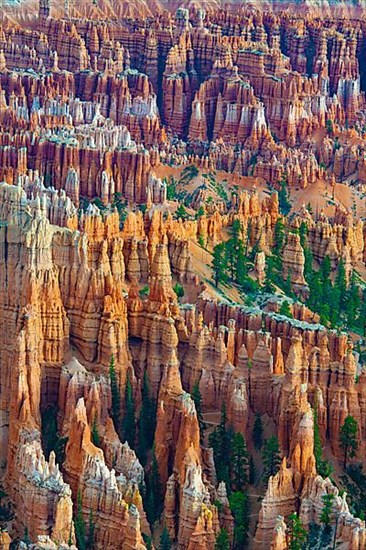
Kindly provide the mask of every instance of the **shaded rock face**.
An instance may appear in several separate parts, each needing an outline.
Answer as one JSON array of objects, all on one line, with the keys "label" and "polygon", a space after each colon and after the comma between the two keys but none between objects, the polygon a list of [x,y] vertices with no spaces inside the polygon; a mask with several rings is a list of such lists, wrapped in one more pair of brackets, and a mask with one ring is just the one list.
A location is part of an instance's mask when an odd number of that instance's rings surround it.
[{"label": "shaded rock face", "polygon": [[[287,517],[296,509],[304,525],[320,521],[323,494],[335,494],[334,514],[339,518],[336,540],[346,548],[360,550],[366,547],[365,522],[351,515],[346,500],[330,482],[316,474],[312,407],[316,408],[320,438],[337,460],[343,457],[338,437],[345,418],[351,414],[358,422],[356,461],[364,458],[366,434],[366,378],[346,334],[329,331],[317,323],[318,317],[300,303],[291,304],[292,320],[279,314],[276,302],[260,309],[217,300],[215,290],[198,281],[209,276],[196,257],[211,253],[213,246],[227,239],[237,221],[259,285],[263,285],[280,221],[285,228],[282,274],[297,295],[306,297],[305,248],[309,249],[318,265],[328,256],[334,273],[342,258],[348,283],[354,270],[364,270],[366,258],[366,227],[361,210],[354,214],[337,204],[332,215],[325,209],[312,214],[305,207],[286,219],[278,193],[263,192],[264,181],[281,192],[283,180],[291,191],[324,184],[336,193],[337,181],[356,178],[355,186],[366,184],[364,145],[364,97],[361,87],[365,29],[362,10],[355,21],[352,12],[320,12],[310,5],[306,16],[296,10],[253,6],[221,10],[209,2],[206,12],[198,6],[171,13],[174,2],[65,2],[62,7],[40,0],[37,19],[20,8],[1,13],[0,46],[0,462],[6,465],[3,480],[16,514],[9,533],[0,531],[0,546],[5,549],[27,530],[34,548],[76,548],[75,520],[81,513],[96,549],[145,550],[151,531],[147,494],[154,464],[152,449],[141,454],[142,414],[148,394],[156,420],[155,434],[151,433],[164,506],[162,520],[178,549],[211,550],[222,527],[233,541],[234,523],[225,482],[218,483],[212,450],[201,439],[198,410],[190,393],[200,388],[202,413],[217,413],[225,404],[228,424],[249,439],[254,415],[267,415],[278,435],[283,460],[278,473],[269,480],[254,534],[255,548],[287,549]],[[56,435],[65,442],[64,456],[47,451],[44,414],[57,404]],[[178,173],[189,213],[179,217],[168,177]],[[135,434],[127,442],[124,423],[128,411],[126,395],[133,401]],[[222,170],[233,176],[228,192],[211,175]],[[183,170],[198,166],[197,185],[184,181]],[[243,192],[241,175],[262,187]],[[116,413],[116,390],[122,399]],[[108,371],[113,357],[115,377]],[[182,284],[185,300],[177,298]]]}]

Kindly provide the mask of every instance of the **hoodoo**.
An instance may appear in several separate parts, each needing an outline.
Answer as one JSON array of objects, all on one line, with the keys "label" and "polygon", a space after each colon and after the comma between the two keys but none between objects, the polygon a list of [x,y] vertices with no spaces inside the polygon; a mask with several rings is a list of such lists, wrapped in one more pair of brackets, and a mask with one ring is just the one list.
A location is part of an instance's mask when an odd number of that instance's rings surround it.
[{"label": "hoodoo", "polygon": [[366,550],[366,77],[366,4],[361,0],[260,2],[144,0],[4,0],[0,14],[0,549],[42,550],[271,550],[319,549]]}]

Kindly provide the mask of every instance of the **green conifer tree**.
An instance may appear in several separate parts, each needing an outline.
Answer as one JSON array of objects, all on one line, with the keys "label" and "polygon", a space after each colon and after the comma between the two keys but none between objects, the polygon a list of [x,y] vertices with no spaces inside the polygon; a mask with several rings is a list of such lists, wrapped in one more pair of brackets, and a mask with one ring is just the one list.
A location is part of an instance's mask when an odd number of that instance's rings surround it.
[{"label": "green conifer tree", "polygon": [[333,507],[335,496],[333,493],[327,493],[329,494],[322,495],[323,505],[323,507],[319,518],[321,523],[325,526],[326,530],[329,530],[331,526]]},{"label": "green conifer tree", "polygon": [[228,279],[226,254],[225,243],[220,243],[214,247],[212,265],[213,277],[216,288],[221,283],[225,283]]},{"label": "green conifer tree", "polygon": [[86,550],[86,528],[85,521],[83,517],[82,508],[82,499],[81,492],[79,489],[77,496],[77,510],[75,520],[74,519],[75,532],[77,543],[78,550]]},{"label": "green conifer tree", "polygon": [[311,251],[309,247],[304,247],[304,255],[305,259],[304,270],[304,275],[307,282],[310,283],[311,279],[313,275],[313,256]]},{"label": "green conifer tree", "polygon": [[300,243],[303,249],[307,248],[307,238],[308,230],[307,225],[305,222],[301,222],[299,229],[300,241]]},{"label": "green conifer tree", "polygon": [[340,444],[343,449],[344,453],[344,457],[343,462],[344,468],[346,469],[349,458],[353,458],[355,456],[358,449],[358,439],[357,441],[358,425],[357,420],[353,416],[349,416],[346,417],[344,422],[340,430]]},{"label": "green conifer tree", "polygon": [[173,287],[173,289],[178,299],[183,297],[185,292],[184,291],[184,287],[178,283],[176,283]]},{"label": "green conifer tree", "polygon": [[243,436],[240,432],[236,432],[233,437],[231,446],[230,463],[230,471],[231,487],[233,491],[243,491],[248,482],[248,474],[249,462],[248,453],[245,440]]},{"label": "green conifer tree", "polygon": [[248,494],[241,491],[235,491],[229,497],[230,508],[234,519],[234,529],[233,546],[234,550],[240,550],[245,548],[247,542],[250,522],[250,511]]},{"label": "green conifer tree", "polygon": [[31,544],[31,540],[30,540],[28,527],[25,527],[24,534],[22,541],[27,547]]},{"label": "green conifer tree", "polygon": [[95,446],[100,447],[100,436],[99,434],[97,422],[96,415],[94,415],[91,432],[91,436],[92,442]]},{"label": "green conifer tree", "polygon": [[350,285],[346,296],[345,311],[346,316],[347,320],[347,325],[350,329],[355,327],[358,312],[360,308],[361,302],[361,292],[359,287],[356,281],[355,275],[356,274],[352,273]]},{"label": "green conifer tree", "polygon": [[202,207],[201,205],[196,213],[195,218],[198,219],[203,216],[205,215],[205,210],[203,206]]},{"label": "green conifer tree", "polygon": [[204,432],[206,428],[206,426],[203,420],[202,409],[202,396],[199,388],[199,384],[197,380],[193,386],[191,394],[191,396],[195,404],[196,412],[200,430],[200,440],[201,444],[203,442]]},{"label": "green conifer tree", "polygon": [[112,409],[111,413],[115,428],[118,434],[119,432],[119,427],[120,405],[120,395],[119,390],[115,368],[115,362],[113,354],[111,357],[109,368],[109,374],[111,391],[112,401]]},{"label": "green conifer tree", "polygon": [[307,537],[307,532],[304,528],[300,519],[296,512],[293,512],[289,517],[288,531],[289,539],[289,550],[302,550],[306,541]]},{"label": "green conifer tree", "polygon": [[95,522],[94,522],[92,509],[90,509],[89,517],[88,534],[86,545],[86,549],[89,550],[94,550],[95,540]]},{"label": "green conifer tree", "polygon": [[160,538],[160,543],[159,550],[170,550],[172,547],[172,543],[167,529],[165,525],[164,527]]},{"label": "green conifer tree", "polygon": [[254,485],[256,476],[256,470],[254,460],[252,455],[250,455],[249,460],[249,483],[250,485]]},{"label": "green conifer tree", "polygon": [[324,258],[320,269],[321,275],[323,282],[327,282],[330,280],[331,268],[331,263],[330,258],[327,254]]},{"label": "green conifer tree", "polygon": [[332,468],[330,463],[325,459],[323,459],[322,452],[322,444],[319,432],[317,407],[318,408],[317,398],[315,394],[314,403],[313,415],[314,423],[314,457],[315,457],[317,473],[325,478],[330,476],[332,472]]},{"label": "green conifer tree", "polygon": [[147,451],[152,448],[156,425],[156,406],[155,401],[150,394],[150,387],[147,373],[145,370],[144,374],[142,390],[142,399],[139,423],[139,443],[138,450],[139,457],[142,463],[145,464]]},{"label": "green conifer tree", "polygon": [[284,244],[285,238],[285,233],[284,224],[282,218],[278,218],[278,219],[275,225],[274,236],[274,250],[275,254],[279,255],[281,252]]},{"label": "green conifer tree", "polygon": [[279,449],[279,445],[278,440],[276,436],[272,436],[267,440],[265,442],[262,456],[263,456],[264,471],[263,475],[265,480],[268,480],[270,476],[275,475],[279,467],[281,461]]},{"label": "green conifer tree", "polygon": [[136,428],[135,419],[135,406],[132,387],[130,376],[130,372],[128,372],[127,377],[125,391],[124,415],[123,420],[122,427],[122,431],[124,439],[128,442],[131,448],[133,449],[135,445]]},{"label": "green conifer tree", "polygon": [[253,441],[254,445],[257,450],[261,449],[263,445],[263,426],[261,416],[257,413],[256,412],[255,419],[255,420],[253,428],[253,435],[252,433]]},{"label": "green conifer tree", "polygon": [[215,546],[215,550],[230,550],[230,542],[227,530],[228,529],[222,528],[216,538]]},{"label": "green conifer tree", "polygon": [[160,478],[157,461],[154,448],[153,449],[151,470],[148,476],[147,481],[147,485],[146,510],[147,518],[151,526],[154,525],[155,521],[159,518],[162,512],[163,506],[162,489],[161,485]]},{"label": "green conifer tree", "polygon": [[338,265],[337,273],[335,281],[335,285],[338,289],[340,293],[340,304],[339,302],[340,309],[344,307],[346,301],[347,293],[347,286],[346,273],[345,266],[343,258],[341,258]]},{"label": "green conifer tree", "polygon": [[206,244],[205,238],[204,238],[202,234],[201,233],[198,237],[198,243],[201,248],[205,248]]},{"label": "green conifer tree", "polygon": [[238,241],[234,238],[230,238],[229,240],[224,243],[225,247],[226,265],[232,280],[235,280],[236,276],[237,258]]},{"label": "green conifer tree", "polygon": [[2,530],[6,530],[7,524],[13,519],[14,515],[12,509],[12,505],[10,502],[4,503],[3,504],[3,500],[7,498],[8,494],[4,491],[2,486],[0,484],[0,533]]},{"label": "green conifer tree", "polygon": [[188,214],[186,209],[184,205],[182,204],[180,204],[176,211],[176,218],[179,219],[185,220],[188,218]]},{"label": "green conifer tree", "polygon": [[[291,311],[289,302],[285,301],[283,301],[280,307],[279,314],[282,315],[283,315],[289,318],[293,318],[292,312]],[[290,287],[291,289],[291,285],[290,283]]]},{"label": "green conifer tree", "polygon": [[225,402],[222,406],[220,425],[209,435],[209,444],[213,450],[215,467],[218,481],[224,481],[228,488],[230,483],[230,463],[228,459],[228,451],[231,446],[231,432],[227,429],[226,424],[227,420]]},{"label": "green conifer tree", "polygon": [[289,198],[289,194],[287,182],[285,179],[282,179],[280,183],[280,190],[278,194],[280,212],[284,215],[287,216],[289,213],[291,209],[291,203]]}]

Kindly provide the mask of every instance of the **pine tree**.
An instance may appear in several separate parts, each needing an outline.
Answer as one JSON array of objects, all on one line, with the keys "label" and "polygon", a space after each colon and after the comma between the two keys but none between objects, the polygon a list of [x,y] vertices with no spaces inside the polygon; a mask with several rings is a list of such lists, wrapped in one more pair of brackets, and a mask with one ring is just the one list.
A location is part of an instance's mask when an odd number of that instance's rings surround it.
[{"label": "pine tree", "polygon": [[240,220],[236,219],[237,220],[234,220],[231,228],[231,232],[233,237],[236,241],[240,240],[241,233],[242,229]]},{"label": "pine tree", "polygon": [[25,527],[24,534],[22,541],[27,547],[31,544],[31,540],[30,540],[28,527]]},{"label": "pine tree", "polygon": [[213,450],[215,467],[218,481],[224,481],[228,487],[229,486],[230,478],[230,464],[228,460],[228,451],[231,446],[231,434],[229,430],[227,430],[226,424],[227,420],[225,402],[222,406],[220,425],[209,435],[209,444]]},{"label": "pine tree", "polygon": [[202,207],[201,205],[196,213],[195,218],[197,219],[205,215],[205,210],[203,206]]},{"label": "pine tree", "polygon": [[225,283],[228,278],[227,274],[226,255],[225,243],[220,243],[214,247],[213,254],[212,266],[214,282],[216,287],[218,287],[219,283]]},{"label": "pine tree", "polygon": [[359,325],[362,331],[363,336],[366,337],[366,288],[364,288],[363,293],[360,310],[359,313]]},{"label": "pine tree", "polygon": [[251,219],[249,219],[247,227],[245,243],[244,251],[244,255],[246,256],[248,255],[248,251],[251,240],[252,230],[252,223]]},{"label": "pine tree", "polygon": [[77,510],[76,517],[74,522],[76,539],[77,541],[77,546],[79,550],[86,550],[86,527],[82,512],[82,497],[79,489],[77,496]]},{"label": "pine tree", "polygon": [[12,506],[10,502],[2,504],[3,499],[6,499],[8,495],[7,494],[3,489],[3,488],[0,484],[0,532],[6,529],[7,523],[13,519],[14,515],[12,511]]},{"label": "pine tree", "polygon": [[109,367],[109,374],[111,391],[112,401],[112,417],[116,431],[119,432],[119,426],[120,404],[120,396],[117,379],[115,368],[114,356],[112,354]]},{"label": "pine tree", "polygon": [[249,466],[248,453],[245,440],[243,436],[240,432],[236,432],[233,437],[231,448],[230,465],[230,470],[231,486],[233,491],[242,491],[248,482],[248,468]]},{"label": "pine tree", "polygon": [[[285,301],[283,301],[280,307],[279,312],[280,315],[283,315],[289,318],[293,318],[292,312],[291,311],[289,302]],[[290,292],[291,290],[291,282],[290,284]]]},{"label": "pine tree", "polygon": [[57,423],[58,409],[54,405],[45,409],[42,413],[42,442],[44,446],[47,460],[49,459],[49,455],[52,449],[55,453],[56,464],[63,464],[65,457],[65,449],[68,438],[66,437],[61,437],[58,431]]},{"label": "pine tree", "polygon": [[340,298],[339,309],[343,308],[345,304],[346,299],[347,287],[346,274],[344,262],[343,258],[341,258],[338,265],[337,273],[335,281],[335,285],[338,289],[340,293]]},{"label": "pine tree", "polygon": [[331,287],[331,298],[330,300],[331,306],[329,314],[329,319],[331,327],[335,327],[335,326],[339,325],[341,317],[341,290],[337,286],[333,285]]},{"label": "pine tree", "polygon": [[274,238],[274,248],[275,254],[279,255],[282,250],[284,244],[285,236],[284,224],[282,218],[278,218],[278,219],[275,225]]},{"label": "pine tree", "polygon": [[314,433],[314,455],[316,463],[316,468],[318,473],[320,473],[319,470],[319,464],[321,459],[322,453],[322,443],[320,438],[318,422],[317,403],[317,398],[315,394],[314,405],[313,413]]},{"label": "pine tree", "polygon": [[171,539],[170,539],[168,531],[165,525],[160,538],[160,543],[159,550],[170,550],[172,547]]},{"label": "pine tree", "polygon": [[307,537],[307,533],[302,524],[301,520],[298,516],[296,511],[289,516],[289,524],[288,528],[289,540],[289,550],[302,550],[306,541]]},{"label": "pine tree", "polygon": [[263,426],[261,416],[257,413],[255,417],[255,420],[253,428],[253,435],[252,433],[253,441],[254,445],[257,450],[261,449],[263,445]]},{"label": "pine tree", "polygon": [[291,203],[289,199],[288,185],[285,179],[281,179],[283,180],[280,183],[280,190],[278,194],[280,212],[284,215],[287,216],[289,213],[291,209]]},{"label": "pine tree", "polygon": [[184,287],[178,283],[176,283],[173,288],[174,291],[178,299],[183,297],[185,292],[184,291]]},{"label": "pine tree", "polygon": [[319,432],[318,420],[317,407],[318,406],[317,401],[316,395],[315,394],[313,415],[314,423],[314,455],[316,463],[316,469],[318,474],[325,478],[330,476],[332,472],[332,468],[330,464],[327,460],[322,458],[322,444]]},{"label": "pine tree", "polygon": [[197,380],[192,389],[191,396],[195,404],[196,412],[200,430],[200,441],[202,444],[203,440],[204,432],[206,428],[206,426],[203,420],[202,409],[202,396],[199,388],[199,384]]},{"label": "pine tree", "polygon": [[248,269],[247,258],[246,258],[243,245],[241,245],[238,249],[236,257],[235,270],[235,280],[240,286],[245,287],[248,283],[248,279],[253,280],[248,277]]},{"label": "pine tree", "polygon": [[206,242],[202,234],[201,233],[198,237],[198,243],[200,247],[205,248],[206,244]]},{"label": "pine tree", "polygon": [[323,260],[320,271],[323,282],[328,282],[330,279],[331,269],[331,265],[330,256],[326,255]]},{"label": "pine tree", "polygon": [[180,204],[176,211],[176,218],[179,219],[185,220],[188,218],[188,214],[183,204]]},{"label": "pine tree", "polygon": [[93,519],[93,514],[92,509],[90,509],[89,518],[88,535],[86,545],[86,549],[88,550],[92,550],[94,549],[95,539],[95,523]]},{"label": "pine tree", "polygon": [[125,439],[133,450],[135,443],[136,428],[135,423],[135,405],[133,396],[133,392],[130,377],[130,373],[128,372],[127,376],[125,392],[124,414],[122,426],[122,431],[124,439]]},{"label": "pine tree", "polygon": [[139,457],[142,463],[145,464],[147,451],[152,448],[156,425],[156,407],[154,399],[150,396],[150,388],[147,373],[145,370],[144,374],[142,390],[142,399],[139,423]]},{"label": "pine tree", "polygon": [[331,525],[333,506],[335,496],[332,492],[328,494],[322,495],[323,505],[323,507],[319,518],[321,523],[329,530],[329,529]]},{"label": "pine tree", "polygon": [[278,440],[276,436],[272,436],[267,440],[265,442],[263,451],[263,455],[264,471],[263,476],[266,481],[271,476],[275,475],[277,471],[281,461],[279,450],[279,445]]},{"label": "pine tree", "polygon": [[222,528],[216,538],[215,546],[215,550],[230,550],[230,542],[227,530],[228,529]]},{"label": "pine tree", "polygon": [[352,328],[356,326],[355,325],[356,320],[358,311],[360,307],[361,302],[360,293],[360,289],[356,282],[355,275],[356,274],[352,273],[350,285],[346,298],[345,310],[347,321],[348,328]]},{"label": "pine tree", "polygon": [[58,436],[57,429],[57,408],[53,406],[45,409],[42,413],[42,441],[44,448],[45,456],[48,461],[50,453],[55,447],[57,443]]},{"label": "pine tree", "polygon": [[353,458],[355,456],[358,449],[358,442],[357,438],[358,428],[358,424],[355,418],[349,415],[345,419],[344,423],[341,427],[340,432],[340,444],[344,451],[344,459],[343,461],[344,469],[346,469],[348,460],[349,458]]},{"label": "pine tree", "polygon": [[234,238],[230,238],[229,240],[224,243],[225,247],[226,265],[228,269],[230,274],[230,277],[233,281],[235,278],[235,274],[237,262],[237,242]]},{"label": "pine tree", "polygon": [[147,518],[151,526],[155,523],[156,520],[160,517],[162,510],[163,504],[161,483],[160,478],[157,461],[154,448],[153,450],[152,463],[151,470],[148,476],[147,481],[147,487],[146,510]]},{"label": "pine tree", "polygon": [[[285,293],[287,295],[285,296],[293,297],[294,295],[292,288],[291,275],[291,270],[289,270],[286,279],[283,279],[281,283],[281,287]],[[286,313],[289,313],[291,317],[291,312],[288,306],[288,309],[285,304],[289,302],[284,302],[284,304],[282,304],[285,309]]]},{"label": "pine tree", "polygon": [[244,548],[247,541],[250,521],[249,512],[250,512],[249,505],[249,499],[248,494],[240,491],[232,493],[229,498],[230,507],[234,520],[234,535],[233,546],[234,550],[239,550]]},{"label": "pine tree", "polygon": [[313,256],[311,251],[309,247],[304,247],[304,255],[305,259],[304,270],[304,275],[307,282],[309,283],[313,274]]},{"label": "pine tree", "polygon": [[307,248],[307,238],[308,230],[307,225],[305,222],[301,222],[299,229],[300,243],[303,249]]},{"label": "pine tree", "polygon": [[100,447],[100,437],[97,424],[96,415],[94,415],[91,432],[91,436],[92,442],[95,446]]},{"label": "pine tree", "polygon": [[249,460],[249,484],[252,485],[254,484],[256,476],[256,470],[253,457],[254,456],[250,455]]},{"label": "pine tree", "polygon": [[148,535],[146,533],[142,533],[142,538],[143,536],[144,543],[146,547],[146,550],[152,550],[152,538]]},{"label": "pine tree", "polygon": [[223,244],[225,244],[226,264],[229,271],[231,279],[232,279],[239,283],[241,279],[247,271],[246,266],[246,261],[244,249],[244,244],[241,238],[241,225],[239,220],[234,220],[231,230],[232,237]]}]

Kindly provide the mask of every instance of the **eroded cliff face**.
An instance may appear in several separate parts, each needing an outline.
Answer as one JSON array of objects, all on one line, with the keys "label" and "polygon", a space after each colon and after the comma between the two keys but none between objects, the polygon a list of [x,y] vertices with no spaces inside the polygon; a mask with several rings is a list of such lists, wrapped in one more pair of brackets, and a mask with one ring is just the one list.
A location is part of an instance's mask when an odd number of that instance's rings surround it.
[{"label": "eroded cliff face", "polygon": [[[0,33],[0,437],[1,479],[15,514],[0,534],[2,549],[26,532],[34,548],[77,548],[83,535],[95,549],[144,549],[158,543],[163,526],[178,549],[211,550],[221,530],[226,528],[231,546],[235,543],[235,515],[229,500],[231,488],[218,478],[208,438],[223,407],[230,427],[250,441],[255,415],[268,419],[268,429],[278,436],[282,463],[264,488],[257,524],[251,527],[254,548],[288,549],[288,516],[296,510],[304,526],[320,522],[324,494],[335,494],[332,521],[338,523],[333,539],[347,550],[366,548],[365,522],[351,514],[346,498],[331,481],[318,475],[314,453],[314,410],[321,442],[335,462],[343,459],[339,433],[346,417],[353,416],[358,424],[356,461],[364,460],[366,435],[366,375],[354,333],[331,330],[319,323],[319,316],[304,304],[310,292],[309,253],[316,268],[329,258],[330,280],[343,267],[346,287],[364,278],[366,255],[365,209],[362,194],[366,176],[364,156],[364,95],[362,91],[365,21],[348,10],[320,12],[311,5],[305,15],[293,10],[264,7],[218,9],[216,3],[184,9],[152,3],[104,2],[57,7],[41,0],[37,19],[21,7],[2,13]],[[237,282],[217,290],[210,279],[213,247],[236,236],[243,244],[244,281],[252,286],[242,293]],[[283,247],[278,274],[289,286],[267,290],[268,273],[273,267],[273,251]],[[152,419],[151,448],[141,452],[147,402]],[[154,482],[162,504],[159,522],[151,521],[151,489]],[[311,203],[286,205],[287,190]],[[132,412],[133,435],[127,439],[124,421]],[[310,192],[325,188],[321,209]],[[51,451],[46,439],[52,434],[62,446]],[[352,209],[348,194],[361,197]],[[202,413],[209,422],[203,437]],[[283,310],[286,293],[293,296]],[[253,298],[253,284],[260,299]]]},{"label": "eroded cliff face", "polygon": [[[149,26],[144,25],[145,2],[138,17],[128,2],[107,7],[103,1],[93,8],[82,1],[80,10],[72,4],[65,13],[52,6],[51,17],[41,17],[38,25],[24,22],[22,11],[18,15],[19,23],[13,33],[15,13],[12,20],[4,17],[0,34],[0,110],[2,123],[9,129],[16,123],[20,131],[6,137],[10,149],[3,153],[2,170],[8,179],[19,171],[37,170],[45,176],[46,184],[64,188],[69,167],[75,169],[81,180],[80,194],[92,198],[99,195],[104,201],[117,190],[130,201],[146,202],[146,180],[149,170],[163,158],[174,158],[182,153],[213,168],[260,177],[275,185],[284,176],[291,186],[304,188],[323,178],[326,168],[339,179],[355,174],[360,182],[365,182],[362,142],[363,129],[361,116],[364,100],[360,85],[364,43],[364,25],[356,10],[343,19],[326,11],[326,25],[315,7],[305,18],[300,12],[273,9],[229,10],[178,9],[176,14],[155,12],[157,5],[150,7]],[[346,123],[354,127],[348,136],[340,128]],[[314,135],[322,136],[323,143],[311,140]],[[30,70],[45,74],[39,80]],[[92,129],[87,127],[93,120],[99,123]],[[126,138],[124,126],[130,131],[130,137]],[[109,131],[99,131],[105,123]],[[18,151],[21,143],[27,150]]]},{"label": "eroded cliff face", "polygon": [[[142,533],[150,533],[140,493],[145,473],[134,452],[118,438],[111,416],[112,401],[108,369],[110,358],[114,356],[119,394],[124,395],[128,375],[137,404],[141,403],[142,380],[146,371],[157,406],[155,453],[165,496],[164,518],[171,537],[183,548],[213,545],[221,524],[215,502],[225,488],[216,487],[216,472],[201,442],[196,410],[188,391],[197,383],[202,393],[204,411],[218,411],[225,402],[229,421],[235,430],[247,435],[247,425],[253,413],[268,414],[276,423],[282,451],[290,457],[273,479],[263,502],[256,537],[258,545],[269,545],[278,515],[288,516],[299,498],[304,521],[309,522],[319,510],[319,497],[330,488],[316,473],[313,452],[313,420],[309,403],[317,403],[321,437],[330,441],[335,456],[343,456],[338,443],[340,427],[348,413],[357,419],[361,428],[359,453],[362,457],[366,416],[363,375],[355,386],[356,363],[346,335],[326,331],[323,326],[286,318],[276,313],[219,303],[203,288],[195,305],[180,305],[172,288],[172,259],[168,242],[177,222],[154,215],[149,222],[139,214],[130,213],[121,232],[115,212],[103,216],[92,207],[76,222],[78,230],[50,224],[45,189],[33,200],[27,198],[23,188],[4,183],[0,187],[2,199],[2,315],[8,329],[2,332],[2,413],[9,422],[1,429],[7,466],[6,482],[17,511],[18,532],[27,527],[33,540],[48,535],[56,544],[74,542],[73,507],[77,506],[77,495],[81,495],[83,515],[95,517],[95,542],[98,547],[114,547],[117,537],[122,547],[144,548]],[[67,440],[61,474],[52,452],[47,462],[41,446],[41,409],[56,401],[58,405],[58,430]],[[350,515],[346,504],[340,499],[349,544],[364,545],[364,525]],[[138,274],[151,285],[146,299],[139,294]],[[179,224],[181,235],[196,234],[188,223]],[[138,242],[145,242],[145,264],[140,263]],[[99,447],[91,441],[92,429],[99,431]],[[244,217],[243,197],[236,215]],[[230,512],[225,525],[232,530]],[[141,274],[140,265],[146,265],[146,275]],[[136,244],[130,249],[130,234]],[[76,351],[80,359],[69,359]],[[21,488],[28,487],[26,499]]]}]

